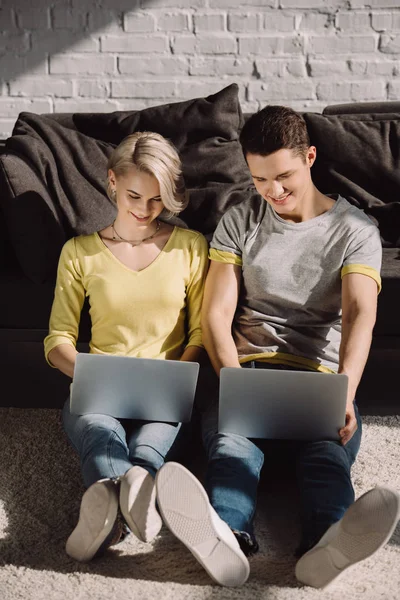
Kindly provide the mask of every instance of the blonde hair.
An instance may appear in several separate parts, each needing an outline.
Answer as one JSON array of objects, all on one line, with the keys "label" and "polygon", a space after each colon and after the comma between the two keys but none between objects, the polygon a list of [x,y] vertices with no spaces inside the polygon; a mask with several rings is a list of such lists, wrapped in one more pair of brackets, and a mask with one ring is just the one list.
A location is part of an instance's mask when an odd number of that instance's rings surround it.
[{"label": "blonde hair", "polygon": [[[140,170],[155,177],[159,183],[161,200],[170,215],[177,214],[186,208],[189,198],[183,181],[181,161],[174,145],[164,137],[157,133],[145,131],[146,132],[137,132],[126,137],[113,151],[108,161],[107,170],[112,170],[117,178],[124,175],[134,166]],[[111,190],[110,182],[108,178],[107,193],[110,199],[114,200]]]}]

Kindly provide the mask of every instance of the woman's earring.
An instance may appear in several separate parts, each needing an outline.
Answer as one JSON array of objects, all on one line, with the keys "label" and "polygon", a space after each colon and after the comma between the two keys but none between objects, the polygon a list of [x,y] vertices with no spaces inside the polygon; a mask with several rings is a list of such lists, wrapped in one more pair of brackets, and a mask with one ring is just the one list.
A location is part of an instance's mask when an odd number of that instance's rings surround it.
[{"label": "woman's earring", "polygon": [[114,188],[111,193],[113,201],[117,200],[116,199],[116,191]]}]

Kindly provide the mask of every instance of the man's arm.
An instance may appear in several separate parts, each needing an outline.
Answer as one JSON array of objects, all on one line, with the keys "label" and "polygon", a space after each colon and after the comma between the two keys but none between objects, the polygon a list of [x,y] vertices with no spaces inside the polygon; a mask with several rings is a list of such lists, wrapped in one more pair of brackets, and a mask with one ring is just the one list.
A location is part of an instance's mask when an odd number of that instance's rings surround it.
[{"label": "man's arm", "polygon": [[222,367],[240,367],[236,346],[233,339],[231,330],[232,324],[238,301],[241,277],[241,266],[237,265],[212,261],[206,280],[202,310],[202,320],[201,318],[203,342],[217,375]]},{"label": "man's arm", "polygon": [[377,302],[377,285],[375,279],[359,273],[349,273],[342,278],[342,335],[339,353],[339,366],[338,373],[345,373],[349,377],[346,413],[346,425],[340,432],[342,444],[346,444],[352,437],[357,427],[353,403],[355,396],[368,356],[372,339],[372,332],[376,320]]}]

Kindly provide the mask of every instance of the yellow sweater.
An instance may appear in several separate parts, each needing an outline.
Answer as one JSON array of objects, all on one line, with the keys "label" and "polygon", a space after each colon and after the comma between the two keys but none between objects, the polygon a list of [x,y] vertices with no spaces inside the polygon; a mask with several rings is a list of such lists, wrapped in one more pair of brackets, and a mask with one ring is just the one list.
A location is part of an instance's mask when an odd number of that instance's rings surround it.
[{"label": "yellow sweater", "polygon": [[147,268],[136,272],[131,270],[112,254],[97,233],[70,239],[64,246],[60,256],[55,294],[50,318],[49,333],[44,341],[46,361],[50,350],[61,344],[76,345],[81,311],[86,295],[89,300],[92,325],[90,347],[90,353],[152,358],[179,359],[187,346],[202,346],[200,323],[200,314],[204,285],[208,264],[206,240],[199,232],[175,227],[163,250]]}]

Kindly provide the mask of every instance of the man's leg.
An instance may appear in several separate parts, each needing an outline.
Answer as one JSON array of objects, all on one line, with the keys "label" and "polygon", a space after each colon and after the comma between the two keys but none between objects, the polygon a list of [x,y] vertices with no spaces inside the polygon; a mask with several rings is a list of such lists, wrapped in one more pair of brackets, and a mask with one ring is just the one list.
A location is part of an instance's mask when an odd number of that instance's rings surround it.
[{"label": "man's leg", "polygon": [[344,446],[335,441],[324,441],[301,444],[297,459],[297,476],[300,493],[302,528],[302,539],[296,554],[301,555],[312,547],[322,536],[331,525],[341,519],[347,509],[354,501],[354,491],[351,479],[351,467],[356,457],[361,443],[362,425],[358,410],[355,406],[358,427],[350,441]]},{"label": "man's leg", "polygon": [[246,554],[251,553],[251,546],[256,544],[254,537],[253,522],[256,507],[257,489],[264,458],[263,452],[254,444],[245,437],[233,434],[224,434],[218,433],[218,409],[216,403],[203,415],[202,424],[202,431],[203,441],[208,459],[208,465],[205,482],[205,487],[213,507],[221,518],[229,525],[232,530],[249,534],[250,538],[248,548],[242,547]]},{"label": "man's leg", "polygon": [[237,539],[228,524],[221,519],[210,503],[207,493],[197,478],[181,464],[170,461],[164,464],[158,472],[156,476],[157,502],[164,522],[170,530],[190,551],[214,581],[223,586],[237,586],[242,584],[247,580],[250,570],[247,558],[241,549]]},{"label": "man's leg", "polygon": [[304,584],[319,588],[326,587],[349,567],[372,555],[391,537],[400,515],[400,497],[397,492],[388,488],[376,487],[365,493],[354,502],[354,492],[350,477],[350,470],[360,445],[361,433],[361,422],[356,408],[356,414],[359,427],[351,440],[344,446],[334,442],[324,442],[306,445],[298,458],[298,471],[302,501],[303,533],[299,554],[303,553],[296,566],[296,578]]},{"label": "man's leg", "polygon": [[[170,529],[186,546],[215,581],[221,585],[232,586],[242,585],[247,579],[249,574],[249,565],[245,555],[241,548],[245,544],[249,554],[255,547],[255,542],[252,538],[252,522],[255,510],[257,485],[263,460],[263,453],[249,441],[239,436],[218,435],[217,399],[218,395],[218,384],[213,391],[208,389],[208,400],[214,397],[213,401],[207,402],[208,406],[202,416],[202,432],[207,456],[209,460],[206,478],[207,492],[198,480],[183,466],[169,461],[158,471],[156,479],[158,504],[165,523]],[[235,535],[231,529],[237,529]]]}]

